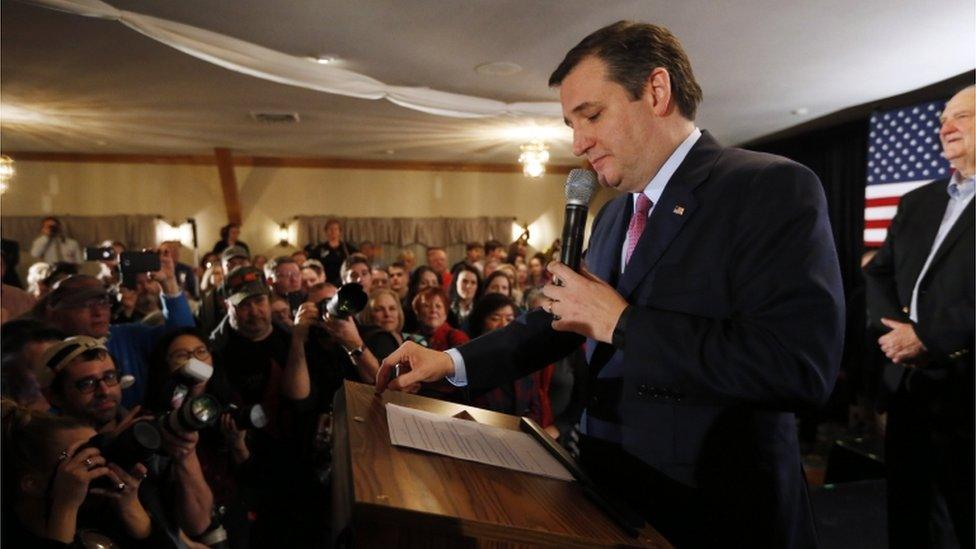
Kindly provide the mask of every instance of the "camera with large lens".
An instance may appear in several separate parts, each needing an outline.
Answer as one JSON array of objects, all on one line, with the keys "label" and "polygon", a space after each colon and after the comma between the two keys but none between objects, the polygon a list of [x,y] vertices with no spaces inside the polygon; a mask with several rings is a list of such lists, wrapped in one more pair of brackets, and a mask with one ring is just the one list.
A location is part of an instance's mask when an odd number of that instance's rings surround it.
[{"label": "camera with large lens", "polygon": [[179,408],[183,403],[184,399],[190,394],[191,389],[202,383],[206,383],[213,376],[213,367],[205,363],[194,357],[181,367],[172,373],[166,385],[165,393],[169,399],[168,405],[170,410]]},{"label": "camera with large lens", "polygon": [[208,394],[201,395],[184,398],[180,406],[163,414],[158,421],[162,427],[174,433],[189,433],[196,432],[216,424],[223,410],[222,406],[216,398]]},{"label": "camera with large lens", "polygon": [[[113,463],[126,471],[131,471],[136,464],[145,462],[152,456],[159,451],[162,441],[161,433],[154,423],[147,421],[137,421],[128,428],[117,434],[111,436],[102,432],[94,436],[81,448],[93,447],[98,449],[108,462]],[[92,481],[91,487],[117,491],[120,489],[108,478],[103,476]]]},{"label": "camera with large lens", "polygon": [[336,294],[330,299],[320,301],[317,305],[324,317],[326,313],[333,318],[344,319],[357,314],[363,310],[366,306],[368,301],[368,297],[362,286],[358,283],[351,282],[340,286]]},{"label": "camera with large lens", "polygon": [[268,425],[270,419],[264,408],[261,404],[257,404],[241,407],[234,404],[230,404],[223,411],[229,413],[234,421],[238,429],[243,430],[255,428],[260,429]]}]

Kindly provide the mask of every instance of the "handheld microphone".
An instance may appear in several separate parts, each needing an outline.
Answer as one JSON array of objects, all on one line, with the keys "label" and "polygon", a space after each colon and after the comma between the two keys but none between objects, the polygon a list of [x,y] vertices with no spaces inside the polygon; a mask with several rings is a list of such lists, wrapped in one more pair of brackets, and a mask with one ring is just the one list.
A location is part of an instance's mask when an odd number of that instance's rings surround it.
[{"label": "handheld microphone", "polygon": [[594,172],[582,169],[573,169],[568,176],[565,188],[566,202],[564,223],[562,235],[562,246],[560,252],[560,261],[568,266],[579,273],[582,254],[585,227],[589,203],[598,186],[597,178]]}]

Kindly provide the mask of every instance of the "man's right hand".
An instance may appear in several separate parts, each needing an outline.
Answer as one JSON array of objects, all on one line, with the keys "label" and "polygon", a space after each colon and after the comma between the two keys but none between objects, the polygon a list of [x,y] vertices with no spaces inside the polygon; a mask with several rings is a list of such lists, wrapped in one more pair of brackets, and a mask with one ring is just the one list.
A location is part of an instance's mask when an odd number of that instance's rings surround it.
[{"label": "man's right hand", "polygon": [[[407,341],[383,361],[377,373],[375,388],[377,395],[388,389],[400,391],[423,382],[434,382],[455,374],[453,362],[448,354],[421,346],[411,341]],[[391,374],[399,364],[400,376],[391,379]]]},{"label": "man's right hand", "polygon": [[315,325],[321,325],[319,310],[314,302],[305,302],[300,305],[295,315],[293,331],[293,335],[303,342],[307,339],[310,328]]}]

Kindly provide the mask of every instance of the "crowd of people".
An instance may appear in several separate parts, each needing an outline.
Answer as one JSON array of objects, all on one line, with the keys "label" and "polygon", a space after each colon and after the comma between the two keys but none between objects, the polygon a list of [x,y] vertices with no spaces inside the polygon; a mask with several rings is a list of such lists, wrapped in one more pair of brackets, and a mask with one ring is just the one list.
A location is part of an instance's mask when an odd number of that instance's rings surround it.
[{"label": "crowd of people", "polygon": [[[328,222],[322,240],[288,256],[267,258],[252,254],[233,223],[221,230],[221,239],[197,266],[181,262],[179,242],[166,242],[158,246],[159,270],[129,274],[118,265],[123,243],[104,241],[96,275],[79,273],[80,249],[53,217],[44,220],[24,289],[4,284],[2,360],[4,489],[3,542],[18,545],[80,546],[110,540],[122,547],[319,545],[326,541],[332,400],[345,381],[373,384],[381,362],[407,340],[442,351],[511,323],[523,310],[540,306],[548,277],[544,267],[559,248],[529,256],[525,242],[468,242],[464,258],[451,266],[445,248],[428,247],[423,265],[407,249],[388,265],[382,262],[380,244],[345,242],[339,222]],[[477,394],[444,382],[413,386],[419,394],[532,418],[557,439],[573,429],[583,409],[579,383],[585,363],[582,351],[513,383]],[[365,306],[357,312],[329,308],[339,292],[363,291]]]}]

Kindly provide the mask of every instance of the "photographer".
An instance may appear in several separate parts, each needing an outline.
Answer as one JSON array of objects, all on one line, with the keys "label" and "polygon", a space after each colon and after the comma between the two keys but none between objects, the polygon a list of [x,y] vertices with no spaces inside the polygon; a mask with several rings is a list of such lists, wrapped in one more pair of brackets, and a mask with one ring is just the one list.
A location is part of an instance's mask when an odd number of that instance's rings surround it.
[{"label": "photographer", "polygon": [[[146,467],[139,463],[129,471],[107,461],[98,448],[87,445],[96,434],[92,428],[72,417],[58,417],[42,412],[32,412],[4,399],[2,405],[3,427],[3,495],[5,502],[2,543],[8,547],[90,547],[97,543],[107,547],[171,547],[162,531],[154,525],[139,498],[140,487],[146,474]],[[111,488],[92,487],[94,480],[108,478]]]},{"label": "photographer", "polygon": [[[292,398],[308,396],[311,392],[314,376],[315,385],[322,394],[318,408],[324,410],[330,406],[333,394],[345,379],[368,383],[375,379],[379,364],[377,352],[384,356],[396,348],[398,342],[389,334],[375,328],[362,334],[352,315],[343,317],[328,314],[324,300],[317,303],[309,301],[301,305],[296,315],[288,367],[294,375],[289,378],[293,382],[282,389]],[[310,375],[308,363],[314,364],[314,372]]]},{"label": "photographer", "polygon": [[270,418],[269,426],[254,432],[249,444],[254,463],[257,510],[252,536],[255,545],[281,546],[314,544],[324,536],[323,526],[317,515],[327,498],[315,483],[308,449],[315,428],[314,400],[309,397],[307,368],[299,372],[289,360],[292,337],[286,328],[272,322],[268,288],[263,273],[255,267],[241,267],[228,274],[224,283],[228,315],[211,336],[217,371],[224,371],[235,398],[244,406],[262,404]]},{"label": "photographer", "polygon": [[[250,453],[247,443],[247,428],[236,424],[230,413],[224,412],[215,425],[195,432],[178,432],[163,428],[164,452],[172,458],[161,477],[166,485],[163,495],[175,499],[176,521],[192,540],[211,543],[225,532],[230,547],[247,547],[249,526],[246,516],[250,508],[245,502],[240,486],[247,475]],[[204,381],[184,373],[193,359],[213,368],[213,358],[204,339],[193,328],[182,328],[168,333],[162,338],[151,356],[146,405],[157,414],[164,414],[174,409],[174,393],[185,388],[187,392],[183,400],[206,394],[214,396],[226,406],[233,398],[221,373],[210,370],[212,376]],[[222,509],[222,513],[214,515],[214,509]]]},{"label": "photographer", "polygon": [[75,264],[81,263],[83,259],[82,251],[77,241],[65,236],[61,222],[58,218],[49,216],[42,220],[41,233],[33,242],[31,248],[31,255],[39,260],[52,264],[59,262],[65,262]]}]

